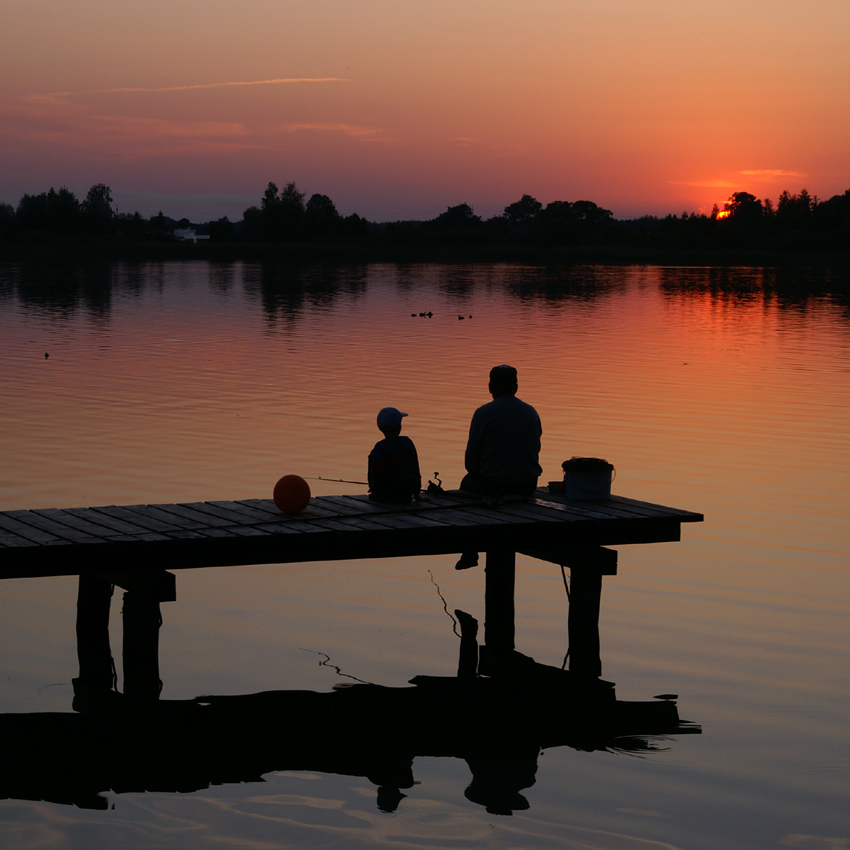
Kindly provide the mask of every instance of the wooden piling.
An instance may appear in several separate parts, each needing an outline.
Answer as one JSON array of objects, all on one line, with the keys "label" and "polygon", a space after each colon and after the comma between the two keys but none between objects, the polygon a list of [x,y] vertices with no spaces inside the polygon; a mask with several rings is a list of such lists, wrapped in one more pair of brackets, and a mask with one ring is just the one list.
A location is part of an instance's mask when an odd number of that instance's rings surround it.
[{"label": "wooden piling", "polygon": [[590,564],[572,566],[571,573],[568,624],[570,655],[569,669],[572,673],[587,677],[600,677],[602,673],[599,632],[599,618],[602,583],[602,573],[598,566]]},{"label": "wooden piling", "polygon": [[158,700],[162,685],[159,675],[158,656],[160,627],[162,622],[159,601],[144,594],[127,591],[123,598],[123,645],[124,693],[126,697],[139,700]]},{"label": "wooden piling", "polygon": [[111,582],[97,575],[79,575],[76,627],[77,648],[79,665],[79,681],[88,688],[99,690],[111,690],[114,683],[114,666],[109,637],[109,620],[113,586]]}]

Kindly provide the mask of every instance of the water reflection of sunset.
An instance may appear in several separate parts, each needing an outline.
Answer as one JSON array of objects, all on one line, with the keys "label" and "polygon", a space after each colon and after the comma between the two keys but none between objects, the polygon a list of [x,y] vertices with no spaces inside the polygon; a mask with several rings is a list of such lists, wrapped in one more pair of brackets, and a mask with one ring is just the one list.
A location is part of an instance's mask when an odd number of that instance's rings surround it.
[{"label": "water reflection of sunset", "polygon": [[[627,464],[643,457],[632,474],[648,475],[655,450],[707,468],[721,460],[691,451],[704,432],[721,433],[734,422],[747,421],[778,441],[790,416],[802,430],[819,409],[793,402],[805,388],[806,374],[786,367],[788,347],[794,345],[794,311],[784,311],[764,293],[747,298],[668,290],[664,298],[651,289],[658,281],[639,268],[629,272],[626,297],[602,281],[594,298],[557,297],[526,275],[515,311],[505,310],[500,278],[475,280],[474,294],[464,287],[465,270],[450,271],[441,292],[429,292],[427,304],[389,268],[374,268],[365,289],[341,294],[319,293],[292,281],[284,309],[238,286],[217,295],[217,306],[200,299],[189,279],[165,301],[148,296],[156,323],[140,325],[131,304],[118,297],[95,346],[63,341],[64,332],[51,322],[24,348],[19,368],[39,391],[23,411],[8,410],[10,439],[22,446],[12,457],[32,457],[25,444],[35,439],[46,469],[61,470],[74,463],[67,446],[49,438],[58,398],[69,399],[62,413],[63,430],[87,434],[86,445],[100,444],[107,477],[109,448],[155,445],[166,457],[145,463],[171,470],[164,479],[183,478],[182,493],[191,499],[208,463],[197,436],[213,441],[217,469],[214,488],[228,498],[231,488],[253,495],[269,481],[266,466],[273,458],[281,471],[358,479],[372,440],[374,411],[389,402],[412,414],[404,427],[417,438],[425,467],[435,466],[450,480],[459,480],[469,408],[486,399],[486,380],[453,365],[461,356],[476,363],[484,376],[490,360],[513,361],[521,373],[521,395],[536,403],[544,422],[544,475],[556,476],[565,454],[609,454]],[[782,420],[765,407],[779,388],[784,394]],[[768,440],[754,439],[750,450],[758,454],[778,449]],[[843,341],[826,339],[820,356],[831,357]],[[316,408],[315,386],[323,386],[324,409]],[[309,422],[308,428],[287,434],[293,422]],[[427,307],[435,318],[410,317]],[[545,314],[536,309],[542,298],[550,306]],[[141,482],[128,480],[128,496]],[[45,364],[42,348],[52,351]],[[474,316],[459,323],[457,314]]]}]

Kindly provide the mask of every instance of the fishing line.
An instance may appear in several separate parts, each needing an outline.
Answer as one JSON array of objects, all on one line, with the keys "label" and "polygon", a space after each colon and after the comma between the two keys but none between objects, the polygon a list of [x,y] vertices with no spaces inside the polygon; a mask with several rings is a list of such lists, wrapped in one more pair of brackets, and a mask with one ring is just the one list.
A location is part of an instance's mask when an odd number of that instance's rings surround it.
[{"label": "fishing line", "polygon": [[461,638],[461,634],[458,632],[456,619],[449,611],[446,600],[442,594],[439,586],[435,581],[431,570],[428,570],[431,582],[435,587],[440,598],[443,604],[444,610],[452,621],[453,625],[453,632],[457,637]]},{"label": "fishing line", "polygon": [[374,683],[361,679],[350,674],[344,673],[342,672],[340,667],[332,663],[329,655],[321,651],[314,650],[303,648],[299,648],[299,650],[323,656],[324,660],[319,662],[319,666],[331,667],[339,676],[351,679],[364,684],[371,685]]}]

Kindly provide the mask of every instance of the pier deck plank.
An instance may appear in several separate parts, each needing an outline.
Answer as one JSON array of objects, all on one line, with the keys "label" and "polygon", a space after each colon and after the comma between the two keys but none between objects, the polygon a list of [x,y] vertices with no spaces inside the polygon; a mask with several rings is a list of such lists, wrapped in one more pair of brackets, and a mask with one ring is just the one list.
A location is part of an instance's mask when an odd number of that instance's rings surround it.
[{"label": "pier deck plank", "polygon": [[504,547],[514,550],[552,550],[680,540],[681,524],[703,521],[699,513],[617,496],[593,502],[571,501],[540,487],[534,498],[493,503],[467,498],[454,491],[424,495],[422,500],[402,507],[371,502],[366,495],[315,497],[301,514],[284,515],[267,499],[59,509],[0,511],[0,578],[72,575],[109,570],[158,570],[435,554]]}]

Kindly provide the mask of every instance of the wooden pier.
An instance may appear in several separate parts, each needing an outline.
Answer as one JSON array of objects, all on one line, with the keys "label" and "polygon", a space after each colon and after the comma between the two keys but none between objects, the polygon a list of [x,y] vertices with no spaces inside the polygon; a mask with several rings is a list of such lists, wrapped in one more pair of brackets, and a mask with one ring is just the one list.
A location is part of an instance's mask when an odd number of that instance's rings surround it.
[{"label": "wooden pier", "polygon": [[[366,495],[314,497],[304,512],[284,516],[271,500],[257,499],[169,504],[0,511],[0,578],[117,573],[130,575],[191,568],[460,553],[468,550],[521,552],[562,564],[604,546],[679,541],[682,523],[703,521],[701,514],[616,496],[593,502],[571,501],[542,487],[531,500],[494,502],[465,498],[456,491],[424,494],[422,500],[402,507],[371,502]],[[610,553],[609,570],[616,554]]]},{"label": "wooden pier", "polygon": [[407,506],[371,502],[366,495],[315,497],[301,513],[284,515],[271,500],[258,499],[170,504],[9,511],[0,513],[0,579],[79,575],[77,634],[82,680],[106,688],[113,672],[108,627],[113,585],[125,590],[123,610],[125,691],[142,697],[158,695],[158,634],[161,623],[160,603],[176,600],[175,570],[195,568],[479,552],[486,554],[485,643],[492,656],[505,658],[515,651],[515,561],[517,552],[570,568],[569,628],[572,671],[595,678],[601,675],[598,629],[602,576],[616,574],[618,551],[606,547],[614,545],[679,541],[682,523],[702,521],[702,514],[616,496],[594,501],[567,500],[550,486],[525,499],[471,499],[457,491],[430,492]]}]

